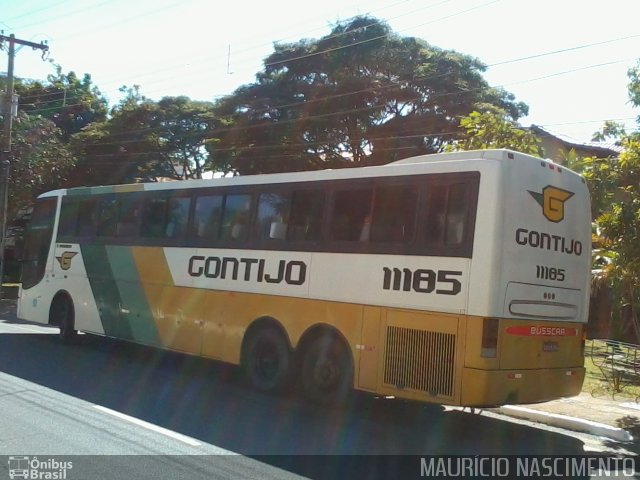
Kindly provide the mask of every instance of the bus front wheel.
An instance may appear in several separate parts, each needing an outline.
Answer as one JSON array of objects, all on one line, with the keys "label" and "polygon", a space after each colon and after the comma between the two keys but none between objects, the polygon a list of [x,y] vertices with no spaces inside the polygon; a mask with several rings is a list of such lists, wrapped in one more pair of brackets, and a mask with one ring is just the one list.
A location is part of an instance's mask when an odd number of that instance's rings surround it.
[{"label": "bus front wheel", "polygon": [[272,327],[266,327],[252,333],[247,340],[244,351],[244,357],[242,363],[245,377],[250,385],[256,389],[268,393],[278,393],[284,390],[289,383],[291,364],[291,353],[285,338],[278,330]]},{"label": "bus front wheel", "polygon": [[303,353],[302,363],[301,380],[304,394],[309,400],[322,405],[338,405],[345,404],[352,390],[353,378],[353,364],[350,353],[344,342],[332,335],[322,335],[314,340]]},{"label": "bus front wheel", "polygon": [[64,342],[69,343],[76,339],[77,331],[74,327],[74,311],[72,301],[65,295],[58,295],[52,303],[50,313],[50,324],[57,326],[59,330],[58,338]]}]

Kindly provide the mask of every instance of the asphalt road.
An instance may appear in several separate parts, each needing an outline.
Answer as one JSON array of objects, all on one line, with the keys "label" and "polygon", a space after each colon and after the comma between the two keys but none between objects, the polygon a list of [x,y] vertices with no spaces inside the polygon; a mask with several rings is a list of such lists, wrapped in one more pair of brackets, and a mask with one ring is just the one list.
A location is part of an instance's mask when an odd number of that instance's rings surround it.
[{"label": "asphalt road", "polygon": [[[359,478],[368,473],[361,468],[374,468],[377,457],[385,455],[578,455],[587,452],[616,451],[618,446],[602,439],[513,421],[504,417],[474,415],[470,413],[389,400],[359,397],[355,405],[345,410],[328,410],[308,404],[296,396],[274,397],[251,391],[237,379],[235,369],[213,362],[82,334],[76,345],[59,344],[52,328],[17,321],[9,312],[0,312],[0,455],[24,456],[79,455],[72,478],[292,478],[297,474],[313,478]],[[385,464],[388,470],[369,477],[400,478],[399,470],[406,467],[418,477],[420,465],[399,459]],[[0,458],[0,479],[8,464]]]}]

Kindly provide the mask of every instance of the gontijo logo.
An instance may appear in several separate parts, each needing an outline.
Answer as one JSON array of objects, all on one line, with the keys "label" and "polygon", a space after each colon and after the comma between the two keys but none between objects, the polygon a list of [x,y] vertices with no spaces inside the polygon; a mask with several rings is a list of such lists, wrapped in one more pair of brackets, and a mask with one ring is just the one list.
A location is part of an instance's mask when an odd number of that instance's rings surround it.
[{"label": "gontijo logo", "polygon": [[71,266],[71,261],[74,256],[78,254],[76,253],[78,252],[66,251],[60,256],[56,257],[59,263],[62,270],[69,270]]},{"label": "gontijo logo", "polygon": [[528,191],[531,195],[542,208],[543,210],[543,214],[550,222],[558,223],[564,219],[564,205],[566,201],[574,195],[574,193],[555,187],[549,185],[543,188],[542,193]]}]

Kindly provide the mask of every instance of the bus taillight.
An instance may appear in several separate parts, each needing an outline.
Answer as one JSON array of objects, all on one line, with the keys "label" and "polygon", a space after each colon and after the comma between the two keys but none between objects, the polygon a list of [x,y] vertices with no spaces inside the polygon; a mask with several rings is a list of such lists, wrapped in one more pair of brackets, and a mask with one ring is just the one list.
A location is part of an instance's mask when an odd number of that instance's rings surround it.
[{"label": "bus taillight", "polygon": [[481,356],[485,358],[496,358],[497,354],[498,333],[499,327],[499,320],[494,318],[484,318],[483,323],[481,352]]}]

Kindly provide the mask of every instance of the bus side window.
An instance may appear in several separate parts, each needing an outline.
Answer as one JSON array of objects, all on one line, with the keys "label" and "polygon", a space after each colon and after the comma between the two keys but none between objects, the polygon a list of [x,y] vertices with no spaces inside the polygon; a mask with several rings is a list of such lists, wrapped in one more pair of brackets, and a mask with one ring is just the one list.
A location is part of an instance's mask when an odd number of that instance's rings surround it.
[{"label": "bus side window", "polygon": [[62,199],[62,203],[58,227],[58,238],[71,238],[75,237],[78,221],[79,205],[79,201],[70,200],[69,197],[64,196]]},{"label": "bus side window", "polygon": [[251,195],[241,194],[239,195],[226,195],[222,222],[221,237],[222,240],[244,241],[248,238],[248,231],[251,203]]},{"label": "bus side window", "polygon": [[313,191],[301,190],[293,192],[289,227],[287,233],[288,240],[293,241],[315,241],[320,240],[322,231],[322,225],[325,201],[325,195],[323,191]]},{"label": "bus side window", "polygon": [[120,197],[118,203],[118,217],[116,229],[116,233],[118,237],[127,238],[137,237],[139,233],[140,205],[139,196],[127,194]]},{"label": "bus side window", "polygon": [[178,238],[183,236],[186,232],[191,202],[191,197],[171,197],[168,202],[167,208],[166,225],[164,229],[164,236],[167,238]]},{"label": "bus side window", "polygon": [[428,194],[427,217],[427,236],[426,240],[428,245],[453,247],[461,245],[465,238],[465,229],[468,217],[468,205],[467,184],[462,183],[430,187]]},{"label": "bus side window", "polygon": [[98,204],[97,231],[97,236],[102,237],[112,237],[116,235],[117,229],[118,205],[117,199],[113,198],[102,198]]},{"label": "bus side window", "polygon": [[335,194],[330,226],[331,239],[339,241],[367,241],[369,238],[368,230],[370,229],[371,219],[370,215],[373,190],[370,188],[365,189],[358,189],[337,191]]},{"label": "bus side window", "polygon": [[223,195],[203,195],[196,198],[195,209],[193,221],[192,231],[196,238],[214,240],[218,240],[221,222],[223,199]]},{"label": "bus side window", "polygon": [[291,206],[291,198],[290,194],[270,193],[259,194],[256,220],[255,225],[256,238],[259,240],[283,240],[286,238]]},{"label": "bus side window", "polygon": [[97,229],[97,201],[91,197],[80,201],[78,207],[78,212],[76,228],[76,235],[79,237],[92,237],[96,235]]},{"label": "bus side window", "polygon": [[396,185],[392,186],[378,187],[375,192],[371,230],[371,242],[401,242],[406,243],[411,241],[414,235],[418,200],[418,188],[413,185]]},{"label": "bus side window", "polygon": [[447,215],[445,239],[445,245],[460,245],[463,241],[465,237],[465,226],[467,222],[468,201],[467,198],[467,186],[463,183],[459,183],[450,186],[449,189]]},{"label": "bus side window", "polygon": [[146,238],[161,238],[163,233],[163,228],[165,220],[165,214],[167,199],[162,197],[158,198],[150,197],[145,200],[143,204],[141,225],[141,235]]},{"label": "bus side window", "polygon": [[447,186],[432,186],[428,191],[428,200],[426,216],[427,227],[426,242],[429,245],[442,245],[444,237],[445,224],[447,200]]}]

